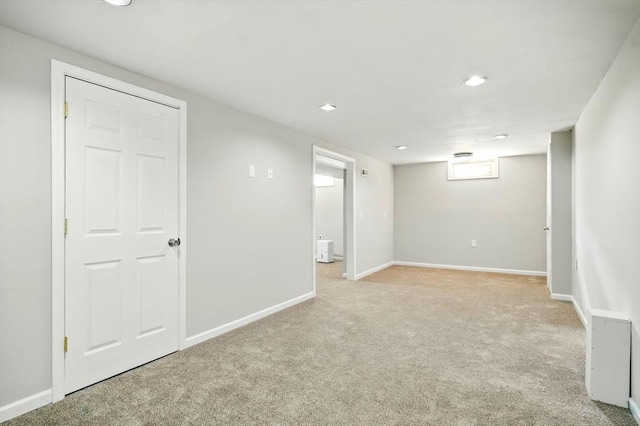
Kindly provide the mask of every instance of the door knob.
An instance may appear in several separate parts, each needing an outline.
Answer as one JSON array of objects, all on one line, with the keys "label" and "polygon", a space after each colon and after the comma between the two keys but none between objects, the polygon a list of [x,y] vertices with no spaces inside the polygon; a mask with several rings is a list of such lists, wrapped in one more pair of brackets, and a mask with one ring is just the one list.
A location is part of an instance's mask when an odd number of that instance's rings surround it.
[{"label": "door knob", "polygon": [[543,230],[548,231],[551,229],[548,227],[544,227]]},{"label": "door knob", "polygon": [[180,238],[176,239],[173,239],[173,238],[168,241],[168,245],[171,247],[179,246],[181,243]]}]

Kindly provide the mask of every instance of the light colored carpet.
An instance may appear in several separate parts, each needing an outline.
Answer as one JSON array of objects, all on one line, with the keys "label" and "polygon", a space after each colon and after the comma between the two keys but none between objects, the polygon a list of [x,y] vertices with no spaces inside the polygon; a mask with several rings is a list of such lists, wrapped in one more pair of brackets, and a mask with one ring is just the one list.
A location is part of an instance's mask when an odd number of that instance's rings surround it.
[{"label": "light colored carpet", "polygon": [[629,411],[589,400],[584,387],[584,330],[570,304],[549,300],[544,278],[394,266],[354,283],[341,279],[341,263],[327,265],[319,264],[318,295],[315,299],[186,350],[161,359],[75,393],[61,401],[9,421],[7,425],[527,425],[635,425]]}]

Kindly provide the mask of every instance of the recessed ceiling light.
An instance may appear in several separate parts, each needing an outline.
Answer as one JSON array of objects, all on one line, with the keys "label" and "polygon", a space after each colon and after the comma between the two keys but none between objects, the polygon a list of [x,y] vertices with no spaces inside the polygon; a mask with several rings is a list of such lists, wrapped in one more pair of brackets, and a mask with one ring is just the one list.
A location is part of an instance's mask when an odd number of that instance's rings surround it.
[{"label": "recessed ceiling light", "polygon": [[483,76],[478,76],[476,75],[471,77],[465,81],[465,84],[469,86],[474,87],[484,84],[488,79],[487,77]]},{"label": "recessed ceiling light", "polygon": [[115,6],[127,6],[131,4],[132,2],[132,0],[104,0],[105,2]]},{"label": "recessed ceiling light", "polygon": [[323,104],[325,105],[321,105],[319,108],[324,111],[332,111],[336,109],[336,106],[329,104]]},{"label": "recessed ceiling light", "polygon": [[454,153],[454,158],[458,158],[469,157],[473,155],[473,153],[471,152],[457,152],[459,153]]},{"label": "recessed ceiling light", "polygon": [[403,145],[399,145],[395,147],[397,148],[395,149],[402,150],[407,149],[407,146]]},{"label": "recessed ceiling light", "polygon": [[506,139],[508,136],[508,134],[498,134],[491,137],[494,139]]}]

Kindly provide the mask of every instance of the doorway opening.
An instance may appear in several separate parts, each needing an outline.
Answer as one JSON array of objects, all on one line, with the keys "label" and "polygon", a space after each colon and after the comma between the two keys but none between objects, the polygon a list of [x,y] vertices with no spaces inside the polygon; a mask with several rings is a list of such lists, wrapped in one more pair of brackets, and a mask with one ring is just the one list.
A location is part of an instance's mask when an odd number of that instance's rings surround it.
[{"label": "doorway opening", "polygon": [[313,171],[314,179],[313,200],[314,214],[313,237],[314,246],[313,252],[314,290],[318,273],[341,276],[349,280],[355,280],[355,160],[351,158],[338,153],[314,146],[313,153]]}]

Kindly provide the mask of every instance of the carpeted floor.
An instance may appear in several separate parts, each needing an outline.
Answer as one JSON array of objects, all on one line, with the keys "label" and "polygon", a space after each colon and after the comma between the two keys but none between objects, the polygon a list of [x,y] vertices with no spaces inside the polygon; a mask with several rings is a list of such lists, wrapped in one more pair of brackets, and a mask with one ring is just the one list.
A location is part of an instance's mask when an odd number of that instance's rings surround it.
[{"label": "carpeted floor", "polygon": [[584,387],[584,330],[570,304],[549,299],[544,278],[394,266],[355,283],[341,279],[341,263],[319,264],[317,298],[191,348],[166,357],[70,395],[62,401],[9,421],[8,425],[431,425],[636,425],[628,411],[589,400]]}]

